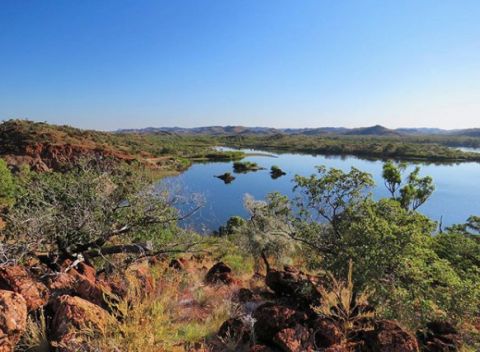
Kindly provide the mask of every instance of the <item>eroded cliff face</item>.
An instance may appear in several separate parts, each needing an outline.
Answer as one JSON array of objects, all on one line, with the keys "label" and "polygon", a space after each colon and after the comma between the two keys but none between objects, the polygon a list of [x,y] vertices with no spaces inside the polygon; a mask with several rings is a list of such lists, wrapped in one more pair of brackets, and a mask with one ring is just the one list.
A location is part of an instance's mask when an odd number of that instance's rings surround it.
[{"label": "eroded cliff face", "polygon": [[36,143],[32,145],[18,145],[14,150],[10,150],[1,156],[12,168],[17,169],[24,164],[28,165],[32,170],[41,172],[53,170],[62,170],[74,164],[83,158],[92,159],[108,159],[131,162],[136,158],[127,154],[123,154],[117,151],[88,146],[64,144]]}]

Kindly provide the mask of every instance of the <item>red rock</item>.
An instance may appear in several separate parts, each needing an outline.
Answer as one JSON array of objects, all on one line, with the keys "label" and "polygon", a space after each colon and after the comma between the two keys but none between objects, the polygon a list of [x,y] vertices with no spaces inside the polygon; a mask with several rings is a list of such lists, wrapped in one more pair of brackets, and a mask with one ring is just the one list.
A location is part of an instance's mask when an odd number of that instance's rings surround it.
[{"label": "red rock", "polygon": [[250,348],[249,352],[275,352],[271,348],[265,345],[257,344]]},{"label": "red rock", "polygon": [[169,264],[169,267],[179,271],[183,271],[185,270],[185,266],[183,262],[181,260],[177,259],[172,259]]},{"label": "red rock", "polygon": [[447,352],[460,350],[462,343],[462,338],[455,327],[447,321],[434,321],[428,323],[425,330],[417,332],[417,335],[424,351],[429,352]]},{"label": "red rock", "polygon": [[54,344],[59,352],[71,352],[85,350],[86,344],[86,334],[97,334],[105,331],[107,325],[111,318],[105,310],[94,304],[79,297],[74,297],[65,295],[58,298],[52,306],[55,313],[52,321],[51,328],[52,337],[55,342]]},{"label": "red rock", "polygon": [[13,352],[16,345],[25,331],[26,331],[27,317],[27,304],[25,299],[20,294],[9,291],[0,290],[0,352]]},{"label": "red rock", "polygon": [[275,335],[280,331],[284,329],[293,327],[306,321],[308,316],[305,313],[297,311],[288,307],[272,303],[265,303],[256,309],[253,315],[255,322],[254,326],[255,336],[260,340],[266,343],[271,343]]},{"label": "red rock", "polygon": [[25,299],[27,303],[27,308],[30,312],[43,306],[48,302],[49,294],[47,287],[43,283],[36,281],[23,266],[15,265],[4,265],[0,267],[0,289],[13,291],[22,295]]},{"label": "red rock", "polygon": [[287,267],[288,271],[280,271],[272,270],[267,273],[265,280],[266,285],[274,291],[279,296],[288,296],[294,301],[302,305],[314,305],[319,303],[321,296],[313,283],[302,273],[295,270],[291,267]]},{"label": "red rock", "polygon": [[388,320],[375,322],[375,328],[372,334],[372,338],[367,341],[367,346],[371,348],[375,351],[388,352],[415,352],[419,351],[418,343],[414,336],[402,328],[397,322]]},{"label": "red rock", "polygon": [[251,327],[244,323],[245,322],[238,318],[230,318],[222,324],[217,334],[222,340],[228,340],[233,341],[237,344],[244,344],[249,342],[251,337]]},{"label": "red rock", "polygon": [[128,267],[126,271],[126,276],[128,281],[130,285],[137,286],[141,291],[145,295],[149,295],[153,293],[155,285],[154,283],[154,279],[151,272],[148,262],[144,261],[142,262],[136,263]]},{"label": "red rock", "polygon": [[223,283],[228,285],[234,282],[233,278],[232,277],[232,269],[222,262],[220,262],[216,264],[207,272],[206,277],[206,282],[209,284],[214,284]]},{"label": "red rock", "polygon": [[[346,346],[337,344],[338,345],[333,345],[323,350],[325,352],[348,352],[353,351],[347,347]],[[357,351],[356,349],[355,349],[352,350]]]},{"label": "red rock", "polygon": [[334,322],[330,320],[326,319],[319,318],[313,323],[314,337],[315,345],[319,348],[325,348],[334,345],[340,344],[344,338],[344,335],[339,326]]},{"label": "red rock", "polygon": [[301,325],[297,325],[292,328],[288,328],[281,330],[274,336],[273,341],[283,352],[313,352],[315,349],[314,345],[310,341],[310,333],[308,329]]},{"label": "red rock", "polygon": [[96,281],[94,269],[88,266],[79,266],[82,273],[73,268],[65,272],[60,273],[50,282],[49,287],[52,292],[55,296],[66,295],[78,296],[93,303],[101,306],[105,306],[105,295],[110,293],[111,291],[110,287],[104,283]]}]

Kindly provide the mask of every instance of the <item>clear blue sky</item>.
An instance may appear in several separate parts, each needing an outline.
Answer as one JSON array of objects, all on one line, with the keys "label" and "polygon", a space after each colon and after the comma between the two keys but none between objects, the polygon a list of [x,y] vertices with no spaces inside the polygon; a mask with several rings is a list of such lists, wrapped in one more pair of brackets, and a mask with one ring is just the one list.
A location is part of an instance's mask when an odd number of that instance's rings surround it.
[{"label": "clear blue sky", "polygon": [[164,1],[80,0],[0,0],[0,119],[18,117],[82,127],[109,130],[120,128],[159,126],[241,125],[283,127],[342,126],[365,126],[379,123],[389,127],[420,126],[452,128],[480,127],[480,0],[351,0],[176,0]]}]

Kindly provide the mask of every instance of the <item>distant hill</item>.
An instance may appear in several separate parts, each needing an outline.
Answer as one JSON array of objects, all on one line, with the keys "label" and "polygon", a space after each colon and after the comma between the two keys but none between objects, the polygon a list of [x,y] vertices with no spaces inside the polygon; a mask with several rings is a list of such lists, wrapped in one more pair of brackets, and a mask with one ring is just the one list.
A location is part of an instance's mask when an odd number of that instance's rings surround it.
[{"label": "distant hill", "polygon": [[352,135],[373,136],[399,136],[402,134],[394,130],[389,129],[380,125],[374,125],[376,126],[362,128],[358,128],[352,129],[344,133],[346,135]]},{"label": "distant hill", "polygon": [[151,127],[143,129],[124,129],[116,131],[119,133],[138,133],[142,134],[155,133],[168,133],[180,135],[209,135],[213,136],[232,135],[243,135],[241,134],[255,135],[259,134],[264,135],[282,133],[282,131],[274,128],[254,127],[234,126],[208,126],[204,127],[189,128],[175,127],[165,127],[155,128]]},{"label": "distant hill", "polygon": [[329,135],[386,136],[408,136],[431,135],[444,135],[467,136],[477,137],[480,136],[480,129],[462,130],[446,130],[435,128],[406,128],[390,129],[380,125],[356,128],[332,127],[306,128],[288,128],[280,129],[264,127],[226,126],[212,126],[188,128],[178,127],[152,127],[141,129],[128,129],[118,130],[117,133],[157,134],[196,135],[224,136],[237,135],[295,135],[316,136]]},{"label": "distant hill", "polygon": [[480,128],[475,128],[473,129],[467,129],[454,131],[449,134],[457,136],[476,137],[480,137]]}]

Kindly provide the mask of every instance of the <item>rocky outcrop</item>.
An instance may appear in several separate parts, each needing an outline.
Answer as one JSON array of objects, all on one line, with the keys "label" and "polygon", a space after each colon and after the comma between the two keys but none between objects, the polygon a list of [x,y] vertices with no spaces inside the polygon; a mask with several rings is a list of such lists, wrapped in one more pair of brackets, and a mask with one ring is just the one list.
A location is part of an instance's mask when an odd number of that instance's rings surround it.
[{"label": "rocky outcrop", "polygon": [[294,327],[307,321],[308,317],[304,312],[298,311],[288,307],[273,303],[265,303],[257,308],[253,316],[255,323],[254,327],[255,335],[259,340],[267,343],[271,343],[275,335],[281,330]]},{"label": "rocky outcrop", "polygon": [[207,284],[217,284],[221,283],[229,285],[234,281],[232,275],[232,269],[222,262],[216,264],[207,272],[205,280]]},{"label": "rocky outcrop", "polygon": [[33,311],[43,306],[48,302],[49,294],[47,287],[42,283],[38,281],[27,271],[25,267],[17,265],[4,265],[0,267],[0,289],[13,291],[22,295],[26,302],[28,311]]},{"label": "rocky outcrop", "polygon": [[19,341],[21,337],[26,330],[27,318],[27,304],[25,299],[20,294],[10,291],[0,290],[0,352],[13,352],[16,345]]},{"label": "rocky outcrop", "polygon": [[57,273],[51,280],[48,286],[54,296],[68,295],[77,296],[89,301],[97,305],[106,307],[107,303],[105,301],[105,296],[111,293],[111,289],[109,285],[96,279],[96,272],[94,268],[84,263],[78,263],[75,267],[71,267],[72,262],[68,260],[61,265],[65,268],[61,273]]},{"label": "rocky outcrop", "polygon": [[457,329],[451,324],[445,321],[434,321],[428,323],[425,329],[422,330],[417,333],[418,339],[422,347],[422,351],[429,352],[442,352],[459,351],[462,344],[462,339]]},{"label": "rocky outcrop", "polygon": [[419,347],[416,338],[400,326],[397,322],[389,320],[376,321],[373,331],[367,331],[364,335],[363,342],[365,346],[374,352],[419,352]]},{"label": "rocky outcrop", "polygon": [[293,327],[280,330],[273,338],[273,342],[278,346],[281,351],[286,352],[314,352],[315,348],[314,344],[311,339],[311,334],[309,330],[302,325],[298,324]]},{"label": "rocky outcrop", "polygon": [[284,271],[271,270],[267,273],[265,281],[266,285],[271,289],[279,296],[284,296],[288,297],[292,300],[301,305],[317,305],[320,301],[321,296],[313,283],[305,274],[290,267],[286,267]]},{"label": "rocky outcrop", "polygon": [[53,310],[55,313],[52,322],[52,326],[51,330],[53,335],[54,342],[53,344],[59,352],[65,352],[88,351],[87,346],[86,337],[98,334],[105,330],[111,318],[105,310],[94,304],[79,297],[65,295],[58,298],[52,305]]}]

